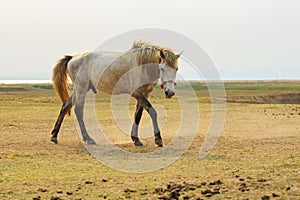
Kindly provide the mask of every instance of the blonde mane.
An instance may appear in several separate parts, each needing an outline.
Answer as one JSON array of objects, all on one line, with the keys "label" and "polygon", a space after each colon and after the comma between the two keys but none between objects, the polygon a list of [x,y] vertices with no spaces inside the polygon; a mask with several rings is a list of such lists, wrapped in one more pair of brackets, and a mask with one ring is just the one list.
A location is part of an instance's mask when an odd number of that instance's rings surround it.
[{"label": "blonde mane", "polygon": [[138,60],[138,64],[140,65],[152,63],[158,63],[160,62],[160,58],[159,53],[162,50],[165,57],[165,60],[170,67],[175,68],[176,68],[176,64],[177,58],[173,50],[167,47],[151,43],[152,42],[141,40],[137,40],[139,41],[135,41],[132,46],[131,49],[137,49],[139,50],[137,58]]}]

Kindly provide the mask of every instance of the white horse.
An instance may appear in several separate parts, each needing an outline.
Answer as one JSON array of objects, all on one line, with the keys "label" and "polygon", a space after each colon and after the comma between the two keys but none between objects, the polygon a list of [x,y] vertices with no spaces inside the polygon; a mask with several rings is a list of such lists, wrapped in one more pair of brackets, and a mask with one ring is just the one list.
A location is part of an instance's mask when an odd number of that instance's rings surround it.
[{"label": "white horse", "polygon": [[[138,127],[144,108],[148,112],[152,120],[156,145],[161,147],[163,144],[157,121],[157,113],[148,100],[149,95],[160,78],[161,84],[161,88],[164,90],[166,98],[170,98],[175,95],[174,85],[176,85],[174,81],[176,77],[176,73],[178,69],[178,59],[182,53],[176,54],[169,48],[147,42],[141,40],[134,42],[132,48],[124,52],[106,52],[102,51],[98,52],[89,52],[73,56],[66,56],[59,60],[54,67],[52,80],[57,93],[63,103],[59,116],[51,133],[52,134],[51,141],[57,143],[57,136],[65,115],[70,114],[72,106],[75,105],[75,113],[81,130],[83,141],[89,144],[95,144],[95,142],[88,134],[83,119],[83,111],[86,93],[91,90],[95,93],[99,90],[109,94],[129,94],[137,100],[134,123],[132,124],[131,137],[136,146],[144,146],[138,137]],[[67,78],[68,74],[74,84],[74,88],[71,97],[69,96]]]}]

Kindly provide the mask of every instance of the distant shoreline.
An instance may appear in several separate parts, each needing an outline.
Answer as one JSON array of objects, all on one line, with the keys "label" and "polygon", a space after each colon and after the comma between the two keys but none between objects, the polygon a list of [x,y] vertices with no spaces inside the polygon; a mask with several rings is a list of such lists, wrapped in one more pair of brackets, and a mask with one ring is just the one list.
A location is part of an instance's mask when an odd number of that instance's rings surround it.
[{"label": "distant shoreline", "polygon": [[52,83],[52,81],[50,80],[0,80],[0,84],[43,84]]},{"label": "distant shoreline", "polygon": [[[263,80],[220,80],[222,81],[218,80],[176,80],[176,82],[181,83],[187,83],[185,82],[194,83],[222,83],[241,84],[250,84],[269,83],[300,83],[300,79],[267,79]],[[52,80],[0,80],[0,84],[52,84]]]}]

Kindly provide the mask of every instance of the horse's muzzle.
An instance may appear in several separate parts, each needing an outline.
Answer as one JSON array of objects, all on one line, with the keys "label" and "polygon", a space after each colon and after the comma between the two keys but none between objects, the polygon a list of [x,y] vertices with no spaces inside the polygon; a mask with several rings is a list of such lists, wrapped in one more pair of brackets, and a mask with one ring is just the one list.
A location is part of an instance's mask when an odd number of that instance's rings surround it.
[{"label": "horse's muzzle", "polygon": [[166,98],[170,98],[174,96],[175,95],[175,91],[173,91],[166,89],[165,92]]}]

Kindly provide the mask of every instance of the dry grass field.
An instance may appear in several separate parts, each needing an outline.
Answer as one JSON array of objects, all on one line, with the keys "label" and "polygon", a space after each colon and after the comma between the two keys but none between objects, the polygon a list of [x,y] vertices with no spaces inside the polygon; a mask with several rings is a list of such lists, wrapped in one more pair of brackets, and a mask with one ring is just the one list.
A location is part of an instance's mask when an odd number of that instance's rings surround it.
[{"label": "dry grass field", "polygon": [[[200,110],[200,126],[192,144],[179,159],[167,167],[153,172],[145,173],[129,173],[117,171],[108,167],[92,157],[81,142],[75,129],[73,117],[66,117],[59,135],[59,144],[50,143],[50,133],[59,111],[61,104],[49,85],[0,85],[0,199],[180,199],[300,199],[300,82],[295,82],[282,83],[226,83],[226,89],[228,102],[226,106],[226,117],[222,134],[212,152],[202,160],[198,160],[198,153],[206,132],[210,123],[211,109],[208,92],[203,84],[194,84],[193,87],[198,97]],[[158,148],[153,143],[153,138],[143,140],[145,146],[140,148],[134,147],[128,135],[124,134],[116,125],[112,117],[110,106],[110,97],[105,95],[98,95],[96,99],[97,105],[97,115],[103,126],[104,131],[110,140],[126,150],[134,152],[143,152],[152,151]],[[151,94],[150,101],[154,104],[163,105],[168,118],[162,132],[165,143],[171,141],[180,114],[176,99],[165,99],[161,90],[157,89]],[[145,113],[140,124],[144,126],[150,123],[149,117]],[[131,116],[133,114],[134,100],[130,101]]]}]

